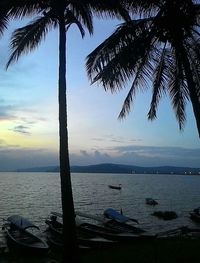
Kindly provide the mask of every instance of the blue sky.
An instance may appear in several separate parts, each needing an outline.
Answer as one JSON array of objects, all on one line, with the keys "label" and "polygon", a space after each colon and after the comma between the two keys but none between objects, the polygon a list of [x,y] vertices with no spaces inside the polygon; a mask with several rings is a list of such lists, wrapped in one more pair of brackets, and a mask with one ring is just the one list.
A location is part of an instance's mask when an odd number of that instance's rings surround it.
[{"label": "blue sky", "polygon": [[[77,28],[72,26],[67,35],[67,79],[68,119],[70,159],[72,165],[85,165],[101,163],[118,163],[148,166],[166,165],[200,167],[200,143],[190,103],[187,108],[187,121],[184,131],[180,132],[168,98],[163,98],[158,109],[157,120],[151,122],[146,119],[150,102],[150,91],[138,93],[130,114],[122,122],[117,119],[124,99],[128,91],[128,85],[122,91],[115,94],[106,93],[101,86],[90,85],[85,68],[85,57],[112,32],[120,21],[100,20],[95,20],[95,32],[93,38],[88,35],[82,40]],[[5,71],[5,64],[9,56],[8,44],[10,32],[20,24],[14,23],[0,40],[0,165],[0,170],[6,170],[27,167],[54,165],[58,164],[58,108],[57,89],[58,67],[58,34],[56,30],[51,32],[37,50],[26,56],[22,56],[16,64],[11,65],[9,69]]]}]

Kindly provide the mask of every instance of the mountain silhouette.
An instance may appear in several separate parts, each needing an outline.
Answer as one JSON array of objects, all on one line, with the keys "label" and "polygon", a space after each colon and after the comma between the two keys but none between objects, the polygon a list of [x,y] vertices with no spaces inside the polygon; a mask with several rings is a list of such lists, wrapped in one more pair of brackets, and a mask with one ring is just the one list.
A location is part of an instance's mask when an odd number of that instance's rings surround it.
[{"label": "mountain silhouette", "polygon": [[[200,175],[200,168],[183,167],[169,166],[144,167],[132,165],[117,164],[109,163],[103,163],[101,164],[94,165],[80,166],[71,166],[71,172],[74,173],[115,173],[136,174],[177,174]],[[37,167],[21,169],[17,169],[16,172],[59,172],[59,167],[57,166],[50,166],[46,167]]]}]

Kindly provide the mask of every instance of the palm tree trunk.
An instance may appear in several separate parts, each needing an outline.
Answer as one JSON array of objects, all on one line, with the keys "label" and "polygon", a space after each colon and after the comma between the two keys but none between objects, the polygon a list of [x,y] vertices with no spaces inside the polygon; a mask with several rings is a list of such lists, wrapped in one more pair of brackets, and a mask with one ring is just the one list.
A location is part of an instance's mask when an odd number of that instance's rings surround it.
[{"label": "palm tree trunk", "polygon": [[200,101],[198,97],[198,95],[192,73],[192,70],[190,66],[190,62],[187,55],[186,51],[183,45],[181,45],[180,47],[179,45],[180,52],[182,59],[185,72],[188,85],[188,88],[191,101],[195,118],[199,136],[200,138]]},{"label": "palm tree trunk", "polygon": [[67,117],[67,111],[66,88],[66,35],[64,15],[63,10],[59,22],[59,88],[59,125],[60,147],[60,168],[61,190],[62,207],[63,217],[63,230],[64,248],[64,252],[63,258],[64,262],[79,262],[78,255],[78,248],[76,234],[74,205],[73,200],[71,180],[70,169],[69,157],[68,142]]}]

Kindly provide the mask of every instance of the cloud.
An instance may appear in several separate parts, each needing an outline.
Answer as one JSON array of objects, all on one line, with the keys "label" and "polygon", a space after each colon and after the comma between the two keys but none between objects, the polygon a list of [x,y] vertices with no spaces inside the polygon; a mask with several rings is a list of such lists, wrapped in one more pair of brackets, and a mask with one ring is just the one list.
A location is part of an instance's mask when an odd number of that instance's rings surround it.
[{"label": "cloud", "polygon": [[141,156],[156,156],[181,157],[185,157],[187,154],[187,158],[192,157],[199,157],[200,159],[200,148],[193,149],[189,148],[175,147],[168,147],[148,146],[137,146],[130,145],[126,146],[118,146],[110,148],[110,150],[114,151],[118,151],[120,153],[129,153],[131,152],[137,154]]},{"label": "cloud", "polygon": [[86,152],[88,151],[82,150],[80,150],[80,152],[83,156],[87,156],[88,158],[89,154]]},{"label": "cloud", "polygon": [[[71,165],[90,165],[102,163],[111,163],[144,166],[144,167],[151,166],[163,166],[165,165],[186,167],[193,167],[200,168],[200,149],[190,149],[175,147],[162,147],[140,146],[130,146],[119,146],[107,149],[108,150],[82,150],[78,153],[74,153],[70,152],[70,161]],[[0,140],[0,170],[12,170],[22,168],[45,166],[58,165],[58,152],[42,148],[23,148],[18,145],[7,145],[4,140]]]},{"label": "cloud", "polygon": [[[16,95],[16,89],[19,93],[19,91],[26,90],[27,88],[27,80],[31,78],[34,71],[35,70],[37,70],[37,62],[33,62],[30,58],[26,57],[26,59],[19,60],[18,63],[11,65],[6,71],[5,68],[6,64],[8,61],[8,54],[7,54],[2,57],[1,55],[0,66],[0,86],[5,89],[7,89],[13,92],[13,89]],[[33,84],[35,83],[29,81],[28,87],[35,85]],[[5,50],[4,48],[0,46],[1,50]]]},{"label": "cloud", "polygon": [[[7,103],[4,99],[0,98],[0,121],[11,120],[21,120],[29,124],[34,122],[34,121],[29,119],[29,120],[25,117],[18,117],[21,115],[26,115],[27,113],[31,113],[32,115],[33,120],[34,118],[35,117],[33,115],[39,113],[35,110],[29,110],[29,108],[27,107],[22,106],[23,104],[22,100],[20,104],[20,105],[7,101]],[[35,118],[36,120],[41,121],[45,121],[45,118],[41,118],[40,116],[36,117]]]},{"label": "cloud", "polygon": [[31,109],[29,105],[26,107],[22,101],[21,102],[17,104],[7,101],[7,102],[2,98],[0,98],[0,122],[3,121],[10,121],[11,126],[12,125],[16,125],[12,128],[9,128],[10,131],[11,129],[14,133],[15,132],[28,135],[31,134],[30,131],[34,124],[47,122],[49,120],[43,116],[42,118],[38,109]]},{"label": "cloud", "polygon": [[91,139],[94,141],[100,142],[104,141],[104,142],[106,141],[110,143],[130,144],[131,143],[136,142],[140,142],[143,140],[139,138],[127,139],[126,137],[113,135],[114,134],[108,134],[106,135],[105,135],[101,137],[95,137]]},{"label": "cloud", "polygon": [[82,151],[81,149],[80,154],[76,154],[72,153],[70,155],[70,161],[71,165],[86,165],[102,163],[107,163],[112,161],[112,159],[108,153],[101,153],[101,152],[97,150],[90,152],[83,150]]},{"label": "cloud", "polygon": [[126,159],[132,158],[133,160],[141,165],[150,166],[166,165],[181,166],[186,166],[199,167],[200,159],[200,148],[198,149],[191,149],[179,147],[166,147],[144,146],[134,146],[131,145],[127,146],[123,146],[113,147],[111,150],[118,153],[121,157],[126,157]]},{"label": "cloud", "polygon": [[15,126],[12,130],[12,131],[19,133],[30,135],[31,134],[28,130],[30,129],[30,127],[21,125],[19,125]]},{"label": "cloud", "polygon": [[99,142],[100,140],[100,142],[105,140],[102,138],[93,138],[90,140],[97,141]]},{"label": "cloud", "polygon": [[5,105],[1,104],[4,103],[3,99],[0,103],[0,121],[8,120],[12,120],[16,118],[14,114],[12,112],[17,108],[14,106],[9,105]]},{"label": "cloud", "polygon": [[13,145],[8,147],[4,146],[0,147],[0,170],[2,171],[17,170],[15,169],[25,168],[36,167],[45,166],[58,165],[58,153],[55,151],[51,151],[47,149],[39,148],[22,148],[16,145],[16,146]]},{"label": "cloud", "polygon": [[2,139],[0,139],[0,148],[3,146],[7,145],[6,141]]},{"label": "cloud", "polygon": [[71,163],[74,165],[86,165],[111,162],[112,163],[125,164],[143,166],[163,166],[167,165],[174,166],[187,166],[199,168],[200,166],[200,148],[196,149],[190,149],[178,147],[164,147],[142,146],[137,146],[129,145],[127,146],[123,146],[109,147],[103,150],[81,151],[81,154],[71,154]]}]

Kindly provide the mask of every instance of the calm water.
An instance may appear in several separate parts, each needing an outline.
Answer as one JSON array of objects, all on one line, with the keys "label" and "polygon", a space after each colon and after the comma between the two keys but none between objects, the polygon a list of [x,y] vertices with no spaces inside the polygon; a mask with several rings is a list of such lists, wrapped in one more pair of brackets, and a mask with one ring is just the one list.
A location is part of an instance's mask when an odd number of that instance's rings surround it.
[{"label": "calm water", "polygon": [[[142,227],[151,232],[158,232],[184,225],[188,225],[194,227],[198,227],[188,218],[188,212],[193,209],[200,206],[200,196],[199,192],[200,186],[200,176],[162,175],[135,174],[131,175],[125,174],[84,174],[76,173],[72,175],[72,180],[75,209],[93,214],[102,214],[105,209],[109,207],[119,210],[122,208],[125,215],[138,219]],[[43,229],[45,228],[45,219],[51,211],[61,211],[60,190],[60,183],[59,174],[55,173],[0,173],[0,218],[6,218],[13,214],[20,214],[28,218],[37,224]],[[152,212],[161,210],[173,210],[178,214],[178,218],[171,221],[166,221],[160,220],[151,215]],[[158,201],[159,205],[152,207],[145,204],[145,197],[152,197]],[[109,184],[117,185],[122,183],[122,191],[115,190],[107,188]]]}]

